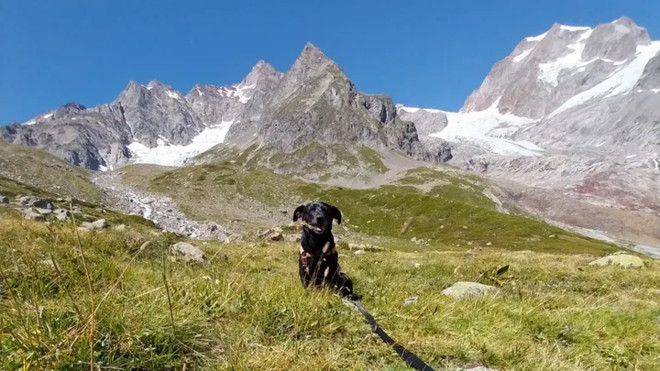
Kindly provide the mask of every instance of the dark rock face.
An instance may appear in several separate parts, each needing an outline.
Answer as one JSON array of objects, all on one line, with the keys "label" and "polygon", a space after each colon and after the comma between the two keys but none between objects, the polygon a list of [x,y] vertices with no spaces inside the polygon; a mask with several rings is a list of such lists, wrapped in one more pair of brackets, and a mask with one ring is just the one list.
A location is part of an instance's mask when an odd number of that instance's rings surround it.
[{"label": "dark rock face", "polygon": [[415,126],[412,122],[407,122],[398,118],[396,107],[387,95],[368,95],[359,91],[338,66],[313,45],[308,43],[292,67],[284,76],[271,95],[259,120],[257,134],[262,143],[279,150],[289,152],[303,147],[311,143],[363,145],[376,148],[386,148],[402,152],[416,159],[437,161],[438,157],[427,150],[419,140]]}]

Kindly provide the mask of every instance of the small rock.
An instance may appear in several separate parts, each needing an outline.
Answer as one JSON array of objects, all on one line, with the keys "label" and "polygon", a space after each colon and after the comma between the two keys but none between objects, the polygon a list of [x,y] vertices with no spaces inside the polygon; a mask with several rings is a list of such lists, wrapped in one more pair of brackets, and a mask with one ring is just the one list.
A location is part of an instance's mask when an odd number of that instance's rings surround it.
[{"label": "small rock", "polygon": [[96,229],[94,225],[92,223],[88,222],[82,222],[78,228],[78,230],[84,230],[82,229],[89,231]]},{"label": "small rock", "polygon": [[495,371],[497,370],[489,368],[476,364],[469,364],[464,366],[459,369],[461,371]]},{"label": "small rock", "polygon": [[1,194],[0,195],[0,204],[9,204],[9,199],[8,197]]},{"label": "small rock", "polygon": [[56,267],[59,271],[60,267],[58,263],[54,263],[53,260],[49,259],[46,259],[39,262],[43,265],[48,267],[52,269],[56,269]]},{"label": "small rock", "polygon": [[113,230],[120,231],[125,231],[127,227],[123,224],[118,224],[120,225],[115,225],[113,228]]},{"label": "small rock", "polygon": [[182,260],[187,262],[202,263],[208,263],[207,259],[205,255],[202,250],[191,244],[183,242],[179,242],[171,246],[171,251],[174,255]]},{"label": "small rock", "polygon": [[53,209],[52,215],[58,220],[62,221],[66,221],[68,217],[71,214],[67,211],[69,210],[61,209],[55,209],[54,211]]},{"label": "small rock", "polygon": [[590,266],[597,266],[618,265],[625,268],[642,268],[644,264],[642,259],[636,256],[628,254],[622,253],[616,253],[611,255],[595,260],[589,263]]},{"label": "small rock", "polygon": [[410,297],[405,299],[404,304],[406,306],[412,305],[417,303],[419,299],[419,297],[415,296],[414,297]]},{"label": "small rock", "polygon": [[52,210],[50,209],[46,209],[35,207],[33,210],[43,215],[48,215],[52,213]]},{"label": "small rock", "polygon": [[551,238],[556,238],[556,235],[554,234],[552,234],[547,237]]},{"label": "small rock", "polygon": [[459,281],[441,291],[443,295],[450,296],[457,299],[467,297],[479,297],[483,296],[487,294],[495,294],[499,292],[499,289],[493,286],[486,285],[474,282],[467,282]]},{"label": "small rock", "polygon": [[288,214],[288,211],[284,209],[281,209],[280,212],[281,214],[286,215]]},{"label": "small rock", "polygon": [[468,229],[468,227],[464,225],[462,228],[464,229]]},{"label": "small rock", "polygon": [[360,255],[365,254],[365,251],[363,250],[358,250],[353,253],[356,255]]},{"label": "small rock", "polygon": [[96,229],[102,229],[107,228],[107,223],[105,219],[99,219],[95,221],[90,224]]},{"label": "small rock", "polygon": [[25,206],[34,207],[44,209],[54,209],[55,207],[51,199],[41,198],[33,196],[24,196],[19,198],[19,203]]},{"label": "small rock", "polygon": [[354,250],[375,251],[382,251],[385,249],[381,247],[373,245],[365,244],[357,244],[349,243],[348,246],[350,250]]},{"label": "small rock", "polygon": [[282,241],[284,238],[283,234],[280,232],[273,232],[269,234],[266,237],[267,240],[275,242],[276,241]]},{"label": "small rock", "polygon": [[421,266],[421,264],[419,263],[415,263],[414,266],[416,268],[420,268]]},{"label": "small rock", "polygon": [[46,220],[45,219],[45,215],[42,214],[36,211],[31,208],[27,208],[22,210],[22,217],[27,220],[42,221]]},{"label": "small rock", "polygon": [[492,246],[492,241],[491,243],[490,241],[486,243],[486,246]]}]

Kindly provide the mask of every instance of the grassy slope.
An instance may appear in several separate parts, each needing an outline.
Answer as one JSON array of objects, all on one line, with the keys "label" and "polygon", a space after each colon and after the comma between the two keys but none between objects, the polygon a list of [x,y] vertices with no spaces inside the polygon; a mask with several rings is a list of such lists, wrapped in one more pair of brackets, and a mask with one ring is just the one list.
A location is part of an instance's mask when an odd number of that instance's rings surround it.
[{"label": "grassy slope", "polygon": [[[349,253],[341,259],[344,269],[352,276],[359,291],[365,295],[364,304],[392,336],[436,368],[476,363],[500,369],[535,370],[615,369],[653,370],[659,362],[660,346],[658,335],[660,264],[650,260],[642,270],[588,267],[589,255],[562,255],[485,249],[474,253],[430,250],[411,252],[394,250],[356,255]],[[171,295],[174,330],[172,326],[162,275],[162,255],[174,236],[126,230],[82,234],[97,305],[94,351],[96,362],[108,369],[291,369],[406,370],[391,350],[369,334],[369,327],[357,312],[326,292],[303,292],[296,274],[296,244],[221,245],[213,243],[201,246],[213,262],[205,267],[164,261]],[[0,281],[0,369],[17,369],[28,363],[31,369],[86,369],[89,353],[87,328],[90,300],[85,275],[71,228],[6,218],[0,220],[0,267],[6,280]],[[495,282],[487,273],[507,263],[512,268],[501,278],[503,295],[479,299],[454,300],[440,295],[441,288],[458,280],[475,280],[490,284]],[[59,275],[42,262],[51,251],[63,274]],[[417,305],[403,306],[405,297],[420,296]],[[152,243],[141,253],[138,248],[149,239]]]},{"label": "grassy slope", "polygon": [[219,145],[197,156],[192,162],[200,164],[210,164],[225,161],[231,161],[249,170],[260,169],[266,167],[273,170],[277,173],[300,176],[305,178],[324,182],[334,178],[357,178],[366,180],[376,175],[385,173],[389,170],[378,153],[369,147],[361,146],[354,148],[338,144],[324,145],[317,142],[313,142],[290,153],[272,150],[267,147],[258,148],[256,143],[239,153],[235,148]]},{"label": "grassy slope", "polygon": [[[103,208],[93,203],[72,198],[73,205],[79,206],[84,216],[84,221],[93,221],[102,218],[112,225],[117,225],[121,224],[132,225],[141,229],[152,229],[156,227],[152,222],[135,215],[128,215]],[[0,193],[9,197],[12,203],[16,203],[16,198],[21,195],[30,195],[40,197],[49,198],[54,201],[55,207],[67,209],[72,205],[64,201],[58,201],[58,195],[35,187],[12,180],[0,177]],[[19,215],[18,211],[9,207],[0,207],[0,216],[5,215]]]},{"label": "grassy slope", "polygon": [[[251,221],[255,207],[242,214],[230,211],[245,209],[244,203],[256,203],[265,207],[291,209],[304,200],[319,199],[337,205],[343,213],[348,231],[374,237],[386,237],[392,239],[394,245],[400,246],[413,237],[431,240],[432,247],[442,249],[460,246],[464,248],[490,245],[507,249],[558,252],[586,251],[595,253],[614,250],[612,246],[571,233],[525,217],[498,213],[492,201],[481,193],[481,185],[469,178],[442,172],[423,169],[413,170],[397,183],[375,189],[347,189],[302,182],[264,170],[246,171],[236,164],[215,163],[152,173],[150,182],[146,181],[140,168],[125,167],[123,178],[130,184],[170,196],[180,205],[181,210],[196,219],[226,223],[230,220],[240,219],[248,227],[254,223],[269,223],[260,216]],[[415,185],[427,183],[430,178],[438,184],[425,191],[419,190]],[[403,224],[412,217],[412,222],[405,236],[400,234]]]},{"label": "grassy slope", "polygon": [[0,140],[0,177],[7,178],[61,195],[73,197],[90,202],[98,202],[101,198],[101,191],[87,179],[91,172],[72,165],[42,150],[27,148],[10,144]]}]

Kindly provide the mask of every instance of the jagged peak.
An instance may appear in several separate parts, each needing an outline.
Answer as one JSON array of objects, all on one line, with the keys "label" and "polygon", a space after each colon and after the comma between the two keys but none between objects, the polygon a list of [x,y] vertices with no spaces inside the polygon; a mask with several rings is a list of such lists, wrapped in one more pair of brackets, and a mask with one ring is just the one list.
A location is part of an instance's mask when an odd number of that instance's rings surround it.
[{"label": "jagged peak", "polygon": [[310,58],[317,58],[331,60],[321,51],[322,50],[310,42],[308,41],[305,45],[303,49],[298,58],[299,59]]},{"label": "jagged peak", "polygon": [[643,28],[639,26],[632,20],[632,19],[626,16],[623,16],[611,22],[614,24],[617,24],[631,28]]},{"label": "jagged peak", "polygon": [[253,67],[247,76],[243,79],[242,84],[247,85],[254,85],[258,84],[265,79],[270,80],[279,80],[283,73],[278,72],[273,66],[266,62],[260,59]]},{"label": "jagged peak", "polygon": [[83,110],[88,109],[82,104],[81,104],[74,102],[70,102],[63,104],[60,108],[72,109],[79,110]]},{"label": "jagged peak", "polygon": [[146,86],[146,88],[150,90],[154,88],[164,88],[169,90],[173,90],[174,89],[170,86],[163,83],[156,79],[152,79]]}]

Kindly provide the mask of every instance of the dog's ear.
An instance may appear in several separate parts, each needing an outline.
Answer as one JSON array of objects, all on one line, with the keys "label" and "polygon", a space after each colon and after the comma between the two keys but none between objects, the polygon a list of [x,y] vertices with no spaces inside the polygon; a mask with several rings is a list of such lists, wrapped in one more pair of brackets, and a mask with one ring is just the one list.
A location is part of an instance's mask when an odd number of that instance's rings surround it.
[{"label": "dog's ear", "polygon": [[338,208],[334,206],[330,206],[330,215],[333,216],[331,217],[337,221],[337,224],[341,224],[342,219],[342,215]]},{"label": "dog's ear", "polygon": [[296,222],[300,217],[301,219],[305,206],[305,204],[302,204],[296,208],[293,214],[293,221]]}]

